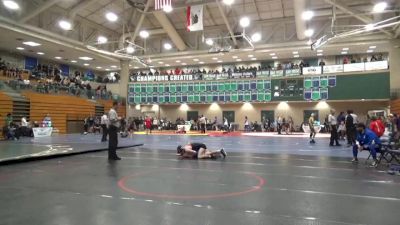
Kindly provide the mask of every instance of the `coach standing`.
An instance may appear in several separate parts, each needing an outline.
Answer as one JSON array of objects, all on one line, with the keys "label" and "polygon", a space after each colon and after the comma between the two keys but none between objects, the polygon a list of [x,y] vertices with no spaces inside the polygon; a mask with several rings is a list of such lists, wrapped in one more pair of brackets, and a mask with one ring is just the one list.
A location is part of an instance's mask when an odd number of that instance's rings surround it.
[{"label": "coach standing", "polygon": [[107,134],[108,130],[107,132],[108,118],[107,113],[104,112],[103,116],[101,116],[101,120],[100,125],[101,123],[101,127],[103,130],[103,136],[101,138],[101,142],[106,142],[107,140]]},{"label": "coach standing", "polygon": [[116,111],[118,106],[118,102],[114,102],[112,107],[109,112],[109,127],[108,131],[109,139],[108,160],[121,160],[121,158],[117,156],[116,151],[118,143],[118,135],[119,119]]}]

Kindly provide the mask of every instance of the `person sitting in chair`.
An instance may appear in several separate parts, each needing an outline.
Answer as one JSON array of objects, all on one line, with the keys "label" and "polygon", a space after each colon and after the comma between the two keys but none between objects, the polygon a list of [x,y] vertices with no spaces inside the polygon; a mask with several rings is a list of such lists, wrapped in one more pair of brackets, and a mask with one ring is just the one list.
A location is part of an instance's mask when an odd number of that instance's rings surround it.
[{"label": "person sitting in chair", "polygon": [[221,157],[226,158],[227,154],[223,148],[219,150],[215,151],[208,150],[206,145],[202,143],[190,143],[184,146],[179,145],[177,148],[177,155],[181,156],[184,159],[215,159]]},{"label": "person sitting in chair", "polygon": [[373,163],[371,164],[372,168],[377,166],[377,151],[378,153],[381,146],[381,142],[379,138],[374,132],[367,128],[366,128],[365,124],[361,123],[360,122],[357,126],[357,137],[356,139],[358,143],[353,145],[353,157],[352,162],[357,163],[358,163],[358,157],[357,159],[358,151],[369,150],[373,159]]}]

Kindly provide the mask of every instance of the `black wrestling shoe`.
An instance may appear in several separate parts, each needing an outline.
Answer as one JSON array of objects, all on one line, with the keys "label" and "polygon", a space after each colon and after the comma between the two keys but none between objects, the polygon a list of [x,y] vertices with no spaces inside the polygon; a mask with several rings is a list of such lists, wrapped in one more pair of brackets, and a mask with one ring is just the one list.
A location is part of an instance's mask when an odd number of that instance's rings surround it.
[{"label": "black wrestling shoe", "polygon": [[220,151],[220,152],[223,156],[223,158],[226,158],[227,154],[224,149],[223,147]]},{"label": "black wrestling shoe", "polygon": [[108,160],[121,160],[121,158],[117,156],[113,157],[109,157]]}]

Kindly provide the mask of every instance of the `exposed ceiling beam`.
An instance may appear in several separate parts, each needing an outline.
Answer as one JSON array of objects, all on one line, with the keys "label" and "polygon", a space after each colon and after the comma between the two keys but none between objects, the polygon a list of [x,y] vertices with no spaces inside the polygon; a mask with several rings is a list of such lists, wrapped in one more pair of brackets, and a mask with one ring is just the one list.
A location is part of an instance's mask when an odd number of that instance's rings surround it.
[{"label": "exposed ceiling beam", "polygon": [[211,19],[210,20],[213,26],[214,26],[216,25],[215,20],[211,13],[210,12],[209,8],[206,4],[204,7],[205,11],[204,9],[205,12],[207,17]]},{"label": "exposed ceiling beam", "polygon": [[24,23],[35,17],[41,13],[42,12],[56,4],[62,0],[47,0],[47,1],[40,5],[40,6],[29,13],[28,13],[19,20],[20,23]]},{"label": "exposed ceiling beam", "polygon": [[187,47],[185,43],[181,37],[178,33],[173,25],[169,19],[166,15],[164,11],[158,10],[160,11],[154,11],[153,14],[163,28],[166,32],[170,38],[171,40],[177,48],[178,50],[183,51],[187,49]]},{"label": "exposed ceiling beam", "polygon": [[259,20],[261,19],[260,15],[256,2],[256,0],[252,0],[254,6],[258,17],[258,21]]},{"label": "exposed ceiling beam", "polygon": [[145,13],[148,11],[151,5],[152,0],[147,0],[146,6],[145,6],[144,10],[140,16],[138,23],[136,25],[135,30],[132,36],[131,41],[134,42],[136,38],[139,33],[142,26],[142,24],[146,15]]},{"label": "exposed ceiling beam", "polygon": [[223,19],[230,34],[231,38],[232,39],[235,46],[236,49],[238,46],[238,44],[234,33],[228,20],[226,16],[223,8],[220,2],[218,1],[220,0],[216,0],[216,2],[218,6],[220,12]]},{"label": "exposed ceiling beam", "polygon": [[97,2],[99,0],[82,0],[77,4],[73,6],[69,11],[68,9],[69,16],[70,18],[74,18],[78,12],[88,7],[92,4]]},{"label": "exposed ceiling beam", "polygon": [[[326,0],[324,1],[336,7],[342,11],[348,14],[353,16],[366,24],[370,24],[374,22],[370,17],[362,15],[357,15],[357,12],[345,5],[338,0]],[[393,34],[390,32],[383,29],[380,29],[380,31],[384,33],[391,38],[393,37]]]}]

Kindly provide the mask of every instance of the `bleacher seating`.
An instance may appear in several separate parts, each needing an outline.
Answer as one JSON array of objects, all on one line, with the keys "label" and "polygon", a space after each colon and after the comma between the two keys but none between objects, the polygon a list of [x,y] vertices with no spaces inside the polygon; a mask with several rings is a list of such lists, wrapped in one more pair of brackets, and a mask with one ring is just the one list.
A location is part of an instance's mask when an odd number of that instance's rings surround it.
[{"label": "bleacher seating", "polygon": [[25,92],[22,94],[30,100],[30,117],[31,121],[42,121],[46,114],[49,113],[52,120],[53,127],[55,127],[59,132],[63,134],[67,132],[67,118],[83,118],[91,114],[95,114],[95,104],[92,102],[82,98],[71,96],[58,96],[42,94],[35,93],[29,92]]},{"label": "bleacher seating", "polygon": [[396,113],[396,114],[400,115],[400,99],[396,99],[398,100],[392,100],[390,104],[390,110],[392,113]]},{"label": "bleacher seating", "polygon": [[0,93],[0,129],[2,129],[3,128],[5,124],[5,120],[4,119],[8,113],[12,113],[13,107],[13,103],[11,97],[1,92]]},{"label": "bleacher seating", "polygon": [[[113,101],[111,100],[98,100],[104,107],[104,111],[107,112],[109,111],[113,104]],[[126,117],[126,106],[124,105],[120,105],[117,110],[117,112],[118,116],[125,117]]]}]

